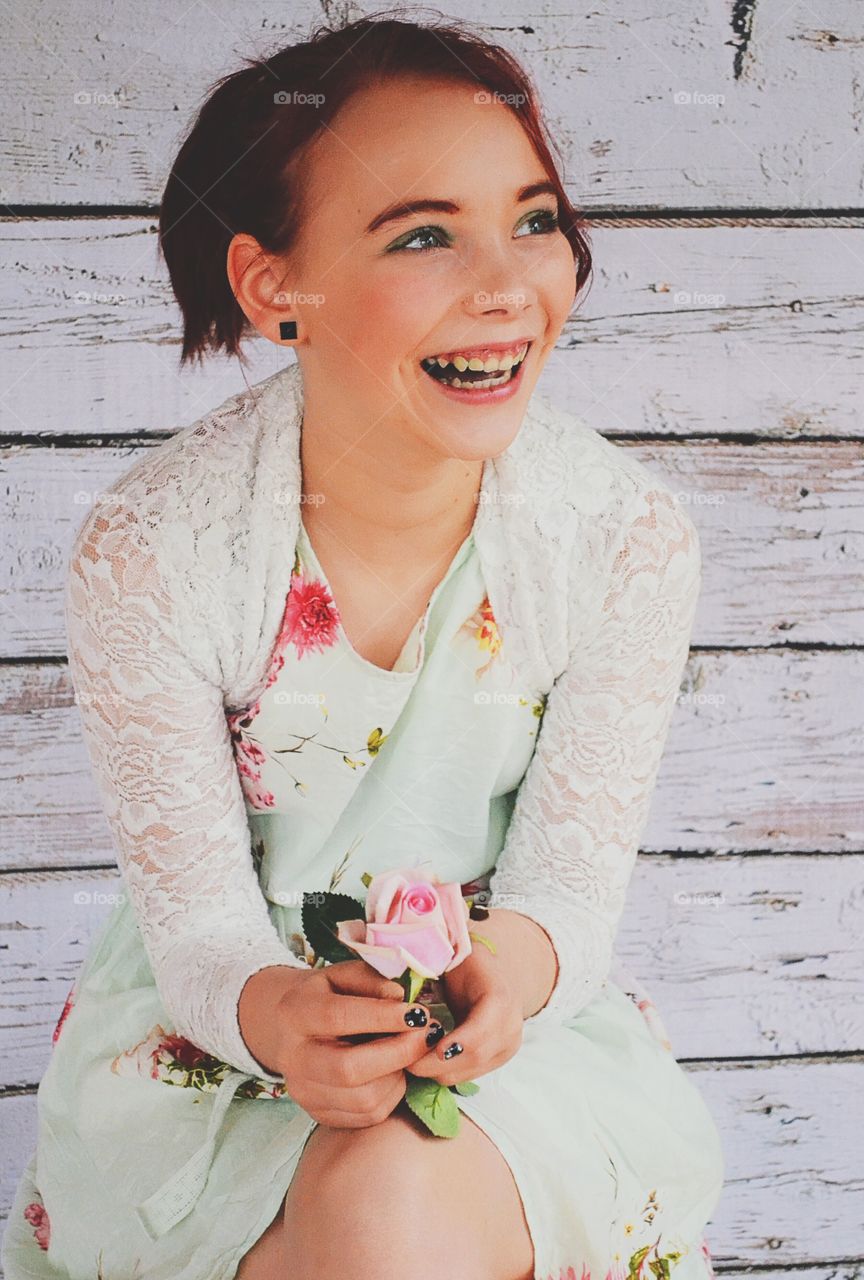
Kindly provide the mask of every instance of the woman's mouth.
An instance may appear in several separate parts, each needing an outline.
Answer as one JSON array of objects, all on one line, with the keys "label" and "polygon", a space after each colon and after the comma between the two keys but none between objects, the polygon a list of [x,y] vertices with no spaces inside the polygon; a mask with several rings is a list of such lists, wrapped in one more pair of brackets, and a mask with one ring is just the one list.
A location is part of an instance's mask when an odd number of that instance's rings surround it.
[{"label": "woman's mouth", "polygon": [[515,390],[519,383],[524,362],[532,342],[528,341],[516,345],[507,351],[469,352],[463,354],[456,352],[424,358],[420,363],[423,370],[443,391],[460,399],[473,401],[505,398]]}]

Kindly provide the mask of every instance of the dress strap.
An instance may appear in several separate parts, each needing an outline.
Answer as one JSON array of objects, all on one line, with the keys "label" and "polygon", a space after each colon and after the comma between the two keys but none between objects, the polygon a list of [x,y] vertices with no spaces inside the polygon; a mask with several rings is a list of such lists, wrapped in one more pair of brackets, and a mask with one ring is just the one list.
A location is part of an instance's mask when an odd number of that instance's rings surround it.
[{"label": "dress strap", "polygon": [[205,1140],[201,1147],[155,1192],[136,1206],[136,1214],[151,1238],[155,1241],[188,1215],[205,1187],[214,1155],[218,1134],[236,1090],[252,1074],[232,1071],[221,1082],[214,1097]]}]

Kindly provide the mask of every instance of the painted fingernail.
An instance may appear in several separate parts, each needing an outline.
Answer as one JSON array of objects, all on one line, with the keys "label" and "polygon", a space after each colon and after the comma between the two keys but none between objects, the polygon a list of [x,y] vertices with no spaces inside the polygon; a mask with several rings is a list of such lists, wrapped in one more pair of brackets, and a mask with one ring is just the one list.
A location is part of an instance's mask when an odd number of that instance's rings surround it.
[{"label": "painted fingernail", "polygon": [[425,1038],[427,1046],[431,1048],[438,1043],[445,1033],[443,1025],[437,1022],[432,1024],[431,1028],[427,1033]]},{"label": "painted fingernail", "polygon": [[457,1042],[452,1042],[447,1048],[442,1055],[444,1059],[449,1059],[454,1056],[463,1052],[463,1047]]},{"label": "painted fingernail", "polygon": [[426,1025],[427,1021],[427,1016],[426,1011],[421,1007],[409,1009],[405,1014],[404,1019],[407,1024],[412,1027],[421,1027]]}]

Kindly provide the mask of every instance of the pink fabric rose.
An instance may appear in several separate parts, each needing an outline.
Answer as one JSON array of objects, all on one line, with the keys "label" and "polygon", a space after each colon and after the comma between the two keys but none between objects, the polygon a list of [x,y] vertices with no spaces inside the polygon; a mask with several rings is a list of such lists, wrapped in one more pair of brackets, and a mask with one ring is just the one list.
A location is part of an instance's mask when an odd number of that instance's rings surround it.
[{"label": "pink fabric rose", "polygon": [[436,978],[455,967],[471,953],[472,947],[468,929],[469,909],[458,883],[442,884],[437,878],[414,868],[379,873],[369,881],[366,903],[366,922],[357,919],[337,922],[337,936],[341,942],[356,952],[384,977],[398,979],[408,967],[426,978]]}]

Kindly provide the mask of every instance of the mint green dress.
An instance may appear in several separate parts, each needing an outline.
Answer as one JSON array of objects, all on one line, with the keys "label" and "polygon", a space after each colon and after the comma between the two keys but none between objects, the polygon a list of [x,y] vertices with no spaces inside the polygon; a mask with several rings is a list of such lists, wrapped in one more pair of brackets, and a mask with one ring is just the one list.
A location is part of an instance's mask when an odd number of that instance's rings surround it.
[{"label": "mint green dress", "polygon": [[[515,795],[534,749],[546,702],[543,692],[526,686],[510,663],[489,604],[472,535],[463,542],[390,672],[359,656],[346,637],[326,579],[301,522],[292,581],[265,691],[253,706],[228,714],[261,890],[284,943],[303,956],[300,916],[303,891],[330,889],[364,898],[363,874],[418,863],[470,893],[487,884],[505,837]],[[21,1177],[0,1255],[9,1280],[228,1280],[279,1210],[315,1121],[274,1082],[239,1072],[176,1034],[159,998],[130,902],[122,899],[94,938],[58,1021],[51,1057],[38,1089],[38,1145]],[[564,1025],[526,1026],[523,1044],[511,1060],[477,1079],[480,1091],[457,1104],[491,1138],[514,1173],[533,1241],[538,1280],[609,1280],[671,1274],[675,1280],[702,1280],[713,1273],[704,1229],[721,1194],[723,1163],[718,1130],[697,1088],[675,1060],[651,1002],[612,983]]]}]

